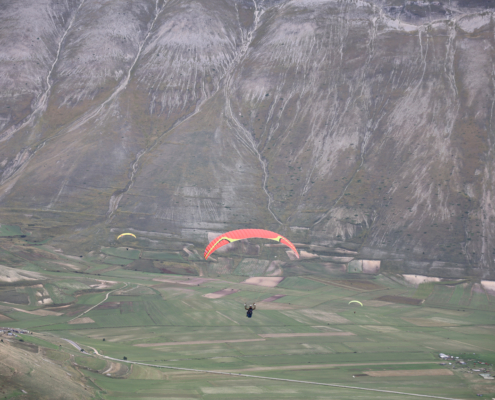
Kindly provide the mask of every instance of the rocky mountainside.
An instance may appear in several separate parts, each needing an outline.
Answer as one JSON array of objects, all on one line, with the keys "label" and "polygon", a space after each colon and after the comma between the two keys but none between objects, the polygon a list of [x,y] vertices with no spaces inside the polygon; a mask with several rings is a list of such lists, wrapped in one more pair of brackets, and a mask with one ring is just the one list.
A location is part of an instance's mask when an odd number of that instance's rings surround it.
[{"label": "rocky mountainside", "polygon": [[383,268],[433,275],[495,277],[495,173],[493,112],[495,103],[495,40],[494,1],[472,0],[431,1],[381,0],[168,0],[5,0],[0,2],[0,209],[3,221],[19,226],[37,239],[52,238],[62,246],[92,249],[115,241],[115,233],[125,229],[146,238],[145,247],[158,248],[173,240],[189,241],[200,249],[212,234],[244,227],[273,229],[316,253],[340,255],[349,252],[359,259],[380,260]]}]

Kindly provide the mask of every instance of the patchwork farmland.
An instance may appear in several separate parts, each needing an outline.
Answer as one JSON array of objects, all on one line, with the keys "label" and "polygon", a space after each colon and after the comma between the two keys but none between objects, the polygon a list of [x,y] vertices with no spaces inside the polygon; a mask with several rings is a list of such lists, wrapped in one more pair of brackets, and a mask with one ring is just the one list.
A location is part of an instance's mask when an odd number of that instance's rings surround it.
[{"label": "patchwork farmland", "polygon": [[[454,361],[450,364],[441,361],[437,355],[444,353],[487,365],[495,363],[495,296],[477,281],[438,281],[414,284],[398,275],[342,272],[319,274],[317,263],[311,264],[312,273],[298,276],[282,271],[282,276],[265,276],[274,273],[265,263],[218,256],[209,263],[188,260],[187,253],[177,251],[143,252],[130,248],[103,248],[100,254],[85,254],[78,258],[57,254],[48,246],[39,246],[37,253],[56,254],[56,259],[29,264],[28,271],[43,278],[9,285],[0,289],[0,319],[4,325],[32,332],[15,336],[1,336],[0,351],[8,359],[23,356],[20,371],[50,360],[58,370],[51,373],[69,376],[72,383],[83,386],[88,397],[107,399],[168,397],[186,399],[241,399],[277,398],[400,399],[409,394],[456,399],[473,399],[478,393],[495,397],[495,389],[491,383]],[[2,392],[12,396],[20,386],[34,390],[19,376]],[[256,303],[257,307],[252,318],[246,318],[244,303]],[[184,274],[167,273],[161,265],[178,270],[190,271]],[[109,256],[123,261],[105,263]]]}]

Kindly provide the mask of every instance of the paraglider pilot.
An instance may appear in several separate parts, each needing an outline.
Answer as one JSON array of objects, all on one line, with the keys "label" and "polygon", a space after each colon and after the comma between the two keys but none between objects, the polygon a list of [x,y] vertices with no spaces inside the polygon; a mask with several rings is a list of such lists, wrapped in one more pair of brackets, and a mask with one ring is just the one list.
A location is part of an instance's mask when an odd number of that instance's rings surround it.
[{"label": "paraglider pilot", "polygon": [[256,309],[256,303],[252,304],[254,305],[249,305],[249,306],[245,303],[244,305],[247,312],[246,316],[249,318],[251,318],[254,310]]}]

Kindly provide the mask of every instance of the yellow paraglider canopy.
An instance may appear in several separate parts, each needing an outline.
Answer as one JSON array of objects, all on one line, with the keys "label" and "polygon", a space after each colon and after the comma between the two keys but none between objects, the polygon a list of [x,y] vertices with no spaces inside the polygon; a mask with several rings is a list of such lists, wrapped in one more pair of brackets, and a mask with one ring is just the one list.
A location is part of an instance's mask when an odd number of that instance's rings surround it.
[{"label": "yellow paraglider canopy", "polygon": [[351,301],[347,304],[356,303],[357,303],[361,305],[362,307],[363,305],[360,301],[354,300]]},{"label": "yellow paraglider canopy", "polygon": [[122,233],[124,234],[120,234],[117,238],[117,240],[123,236],[130,235],[128,236],[133,236],[135,239],[136,237],[134,234],[130,233]]}]

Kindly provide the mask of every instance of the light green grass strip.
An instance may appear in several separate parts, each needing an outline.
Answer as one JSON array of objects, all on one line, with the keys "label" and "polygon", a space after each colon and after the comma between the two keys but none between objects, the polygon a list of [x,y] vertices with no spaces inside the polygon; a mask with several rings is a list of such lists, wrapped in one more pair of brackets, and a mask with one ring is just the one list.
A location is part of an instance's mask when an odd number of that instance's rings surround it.
[{"label": "light green grass strip", "polygon": [[17,226],[12,225],[12,226],[1,224],[0,225],[0,236],[7,236],[5,237],[23,235],[21,229]]}]

